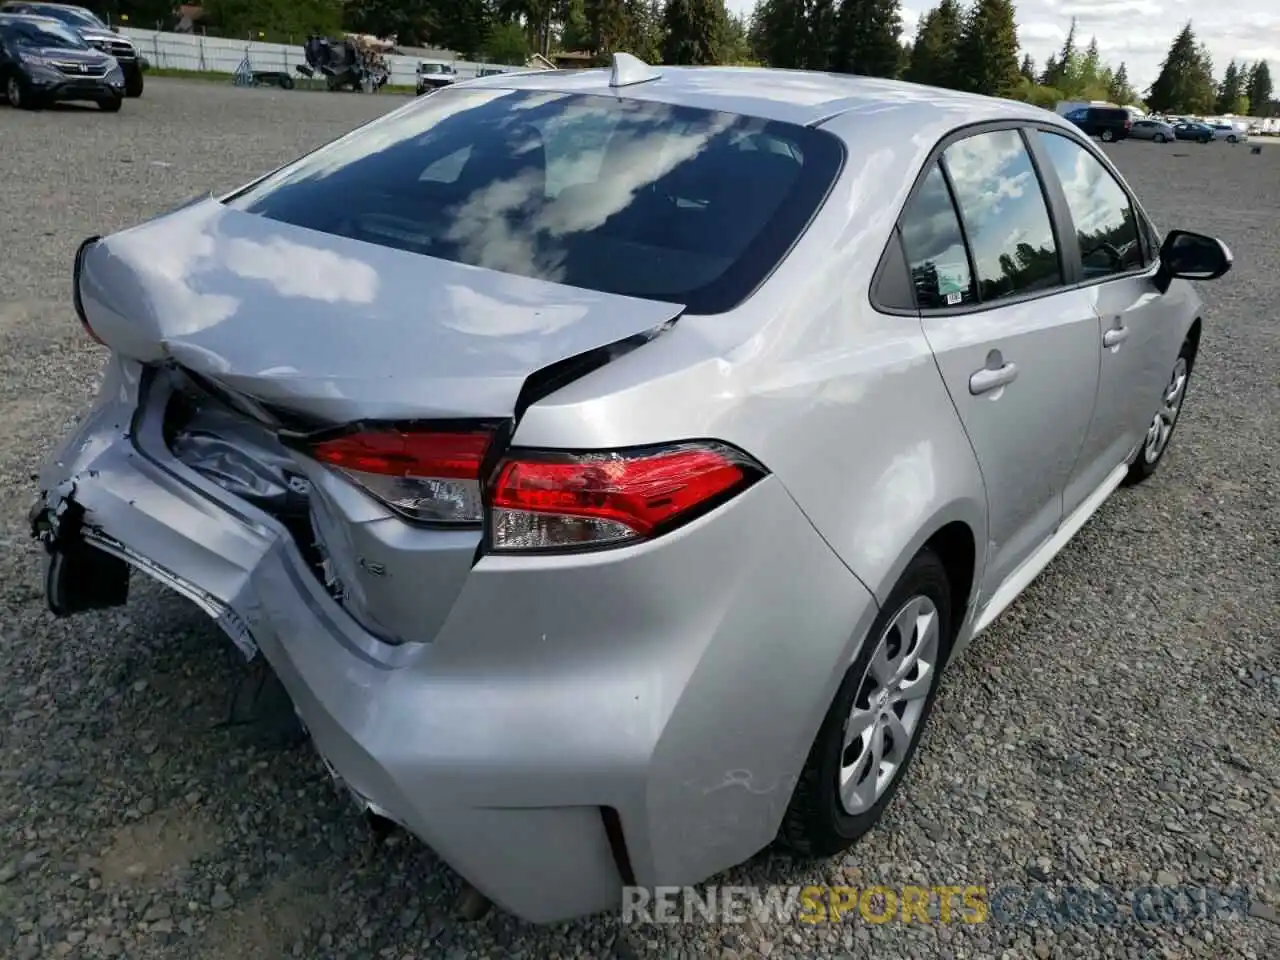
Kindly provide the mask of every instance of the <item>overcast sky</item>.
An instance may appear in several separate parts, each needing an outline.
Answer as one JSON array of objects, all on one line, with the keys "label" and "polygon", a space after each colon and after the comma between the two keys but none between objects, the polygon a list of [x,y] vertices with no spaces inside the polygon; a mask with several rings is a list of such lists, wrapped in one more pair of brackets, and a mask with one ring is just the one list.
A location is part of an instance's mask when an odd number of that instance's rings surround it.
[{"label": "overcast sky", "polygon": [[[1153,80],[1174,36],[1189,18],[1199,39],[1207,44],[1214,59],[1215,74],[1220,77],[1229,60],[1269,59],[1274,77],[1280,69],[1280,5],[1274,0],[1220,0],[1215,4],[1186,0],[1016,0],[1021,48],[1035,58],[1038,69],[1047,55],[1060,47],[1073,16],[1077,18],[1082,48],[1094,34],[1105,61],[1115,65],[1126,62],[1131,80],[1141,93]],[[933,5],[926,0],[906,0],[903,4],[904,36],[913,36],[919,14]],[[727,0],[731,9],[749,14],[755,0]]]}]

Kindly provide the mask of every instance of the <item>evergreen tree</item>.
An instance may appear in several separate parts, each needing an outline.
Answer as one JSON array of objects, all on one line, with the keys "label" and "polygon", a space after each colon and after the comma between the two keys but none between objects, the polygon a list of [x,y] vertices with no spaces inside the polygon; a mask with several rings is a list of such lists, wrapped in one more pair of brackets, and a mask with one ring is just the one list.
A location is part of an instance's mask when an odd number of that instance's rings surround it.
[{"label": "evergreen tree", "polygon": [[1073,17],[1063,45],[1058,54],[1050,60],[1053,68],[1051,73],[1047,63],[1044,84],[1066,92],[1074,92],[1077,85],[1079,69],[1079,54],[1076,42],[1077,22]]},{"label": "evergreen tree", "polygon": [[1085,53],[1080,61],[1077,77],[1077,81],[1081,89],[1086,90],[1099,82],[1101,71],[1101,62],[1096,37],[1091,38]]},{"label": "evergreen tree", "polygon": [[874,77],[893,77],[897,75],[901,54],[901,21],[899,0],[842,0],[836,17],[836,30],[832,47],[831,68],[836,71]]},{"label": "evergreen tree", "polygon": [[718,45],[720,62],[728,64],[741,64],[752,59],[747,34],[747,25],[743,17],[729,13],[723,21],[721,38]]},{"label": "evergreen tree", "polygon": [[810,25],[806,0],[761,0],[753,15],[753,29],[756,35],[755,48],[757,53],[769,66],[777,68],[802,68],[805,64],[805,59],[813,45],[809,35]]},{"label": "evergreen tree", "polygon": [[1250,70],[1247,85],[1247,96],[1251,113],[1255,116],[1266,117],[1273,115],[1273,86],[1268,64],[1266,60],[1260,60]]},{"label": "evergreen tree", "polygon": [[1115,103],[1122,105],[1129,105],[1138,100],[1138,96],[1130,84],[1125,63],[1121,62],[1111,78],[1108,91],[1108,99]]},{"label": "evergreen tree", "polygon": [[584,0],[564,0],[558,11],[558,18],[561,25],[560,36],[560,49],[567,51],[585,51],[591,49],[593,43],[592,32],[589,25]]},{"label": "evergreen tree", "polygon": [[1175,38],[1147,98],[1148,105],[1152,111],[1160,113],[1200,113],[1212,111],[1217,97],[1212,80],[1211,65],[1204,62],[1203,51],[1197,41],[1189,21]]},{"label": "evergreen tree", "polygon": [[1030,54],[1026,54],[1023,59],[1020,69],[1020,73],[1027,82],[1031,84],[1037,83],[1037,77],[1033,59]]},{"label": "evergreen tree", "polygon": [[1228,65],[1218,89],[1215,111],[1221,114],[1228,114],[1236,112],[1244,93],[1246,77],[1242,75],[1236,63],[1233,59]]},{"label": "evergreen tree", "polygon": [[719,61],[719,45],[726,13],[723,0],[667,0],[663,21],[664,35],[663,62],[670,64],[713,64]]},{"label": "evergreen tree", "polygon": [[977,0],[966,19],[957,52],[957,78],[963,85],[963,89],[994,96],[1005,96],[1016,88],[1019,77],[1018,47],[1014,8],[1011,0]]},{"label": "evergreen tree", "polygon": [[1057,58],[1055,54],[1050,54],[1046,59],[1044,69],[1040,75],[1039,80],[1040,84],[1047,87],[1053,87],[1056,81],[1061,79],[1060,75],[1060,71]]},{"label": "evergreen tree", "polygon": [[960,35],[962,16],[956,0],[942,0],[939,6],[927,12],[919,21],[910,59],[905,72],[905,79],[912,82],[942,87],[957,87],[955,64],[957,47]]},{"label": "evergreen tree", "polygon": [[809,0],[807,11],[807,32],[805,48],[801,55],[801,65],[810,70],[827,70],[832,65],[833,45],[836,32],[837,16],[836,0]]},{"label": "evergreen tree", "polygon": [[602,58],[616,51],[632,52],[632,42],[636,37],[630,11],[623,0],[583,0],[587,40],[585,47]]}]

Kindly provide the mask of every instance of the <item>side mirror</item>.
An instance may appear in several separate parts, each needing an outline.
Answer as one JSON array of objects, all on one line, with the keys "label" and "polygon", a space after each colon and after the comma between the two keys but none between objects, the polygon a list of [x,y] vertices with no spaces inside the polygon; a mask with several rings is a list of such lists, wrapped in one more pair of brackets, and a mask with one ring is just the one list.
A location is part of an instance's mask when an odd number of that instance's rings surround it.
[{"label": "side mirror", "polygon": [[1217,279],[1229,272],[1234,262],[1230,250],[1222,241],[1212,237],[1187,231],[1173,230],[1166,236],[1160,252],[1160,267],[1155,281],[1162,293],[1166,291],[1174,278],[1202,281]]}]

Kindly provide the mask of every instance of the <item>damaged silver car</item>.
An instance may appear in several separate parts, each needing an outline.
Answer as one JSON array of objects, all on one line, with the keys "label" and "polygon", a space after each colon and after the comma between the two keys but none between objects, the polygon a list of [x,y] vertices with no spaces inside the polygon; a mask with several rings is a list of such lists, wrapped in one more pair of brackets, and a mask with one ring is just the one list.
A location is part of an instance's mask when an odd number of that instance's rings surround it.
[{"label": "damaged silver car", "polygon": [[75,261],[75,306],[86,331],[110,350],[96,403],[44,467],[31,522],[48,549],[48,604],[61,616],[126,602],[131,570],[150,576],[203,607],[248,658],[266,657],[330,769],[363,808],[409,828],[485,895],[527,920],[552,921],[618,906],[624,885],[691,884],[751,857],[777,837],[805,855],[834,855],[872,827],[901,783],[949,662],[1017,596],[1120,483],[1146,480],[1164,458],[1199,351],[1202,305],[1186,278],[1211,280],[1230,269],[1230,253],[1214,239],[1176,230],[1163,240],[1105,156],[1066,121],[1026,105],[862,78],[756,70],[653,68],[618,54],[612,70],[510,74],[460,84],[412,103],[222,198],[207,198],[80,248]]}]

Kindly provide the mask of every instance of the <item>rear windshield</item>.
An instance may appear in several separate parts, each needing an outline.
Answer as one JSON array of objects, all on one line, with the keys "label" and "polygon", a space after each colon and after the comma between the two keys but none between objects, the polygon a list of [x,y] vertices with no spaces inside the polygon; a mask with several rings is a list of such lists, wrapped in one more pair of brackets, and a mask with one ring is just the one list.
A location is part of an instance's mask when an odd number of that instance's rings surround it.
[{"label": "rear windshield", "polygon": [[227,200],[233,207],[286,223],[457,262],[590,289],[683,304],[693,313],[722,313],[746,298],[788,252],[823,200],[842,166],[843,147],[825,131],[732,114],[591,95],[466,88],[445,90],[365,126]]}]

